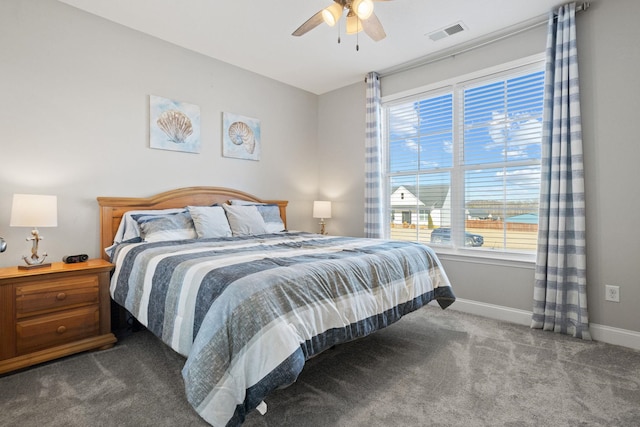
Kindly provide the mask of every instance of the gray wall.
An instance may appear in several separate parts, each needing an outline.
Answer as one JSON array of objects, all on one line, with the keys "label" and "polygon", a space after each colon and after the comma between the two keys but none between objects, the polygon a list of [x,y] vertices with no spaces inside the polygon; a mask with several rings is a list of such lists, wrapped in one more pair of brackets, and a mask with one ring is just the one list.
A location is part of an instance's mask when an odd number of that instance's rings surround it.
[{"label": "gray wall", "polygon": [[[586,174],[588,267],[588,299],[591,323],[640,332],[640,260],[640,229],[636,223],[640,207],[637,186],[640,181],[640,147],[637,114],[640,109],[640,94],[636,83],[640,62],[640,28],[635,21],[640,14],[640,3],[634,0],[592,1],[592,8],[577,16],[583,123],[583,138]],[[525,263],[488,263],[442,255],[442,259],[458,297],[484,303],[531,311],[534,267]],[[431,83],[544,51],[546,40],[546,27],[542,26],[484,47],[441,61],[384,77],[381,82],[383,96],[399,93]],[[365,87],[363,83],[320,96],[319,147],[322,152],[349,152],[352,156],[354,165],[363,158],[364,112],[358,108],[349,109],[344,106],[364,103]],[[353,216],[350,220],[334,217],[331,222],[345,235],[363,235],[362,222],[353,219],[363,217],[363,171],[361,167],[348,167],[343,162],[327,157],[320,163],[321,191],[333,191],[341,185],[330,177],[339,176],[349,196],[341,200],[341,211]],[[604,284],[620,285],[621,303],[604,301]],[[338,122],[352,123],[349,128],[332,128]]]},{"label": "gray wall", "polygon": [[363,82],[322,95],[319,100],[318,155],[320,168],[319,177],[319,198],[325,198],[332,201],[332,219],[327,221],[327,231],[334,235],[362,236],[364,228],[364,191],[363,187],[364,173],[364,148],[365,104],[364,100],[366,87]]},{"label": "gray wall", "polygon": [[[359,236],[363,234],[364,82],[317,96],[180,48],[88,14],[53,0],[2,0],[0,4],[0,234],[7,239],[10,248],[0,256],[0,266],[16,265],[30,247],[24,240],[30,230],[8,227],[12,193],[58,194],[59,200],[59,227],[42,229],[43,247],[55,261],[65,254],[83,252],[99,257],[97,196],[148,196],[164,190],[193,185],[231,186],[262,197],[290,199],[289,228],[315,230],[318,224],[311,217],[311,204],[316,197],[334,200],[333,218],[327,224],[330,233]],[[640,261],[640,233],[635,220],[640,208],[636,188],[640,173],[637,163],[640,157],[636,113],[640,109],[636,77],[640,64],[640,27],[634,21],[640,14],[640,3],[633,0],[593,1],[591,10],[578,16],[587,197],[589,307],[591,322],[640,332]],[[531,311],[533,272],[531,265],[482,263],[442,256],[459,298]],[[388,95],[541,51],[545,44],[544,26],[512,38],[450,59],[382,78],[383,94]],[[202,153],[192,154],[148,149],[148,96],[152,94],[200,105],[202,117]],[[263,157],[258,163],[221,157],[221,115],[224,110],[262,119]],[[621,285],[621,302],[617,304],[604,301],[604,284]]]},{"label": "gray wall", "polygon": [[[232,187],[261,197],[289,200],[289,227],[295,229],[315,229],[311,211],[318,187],[317,138],[318,96],[311,94],[158,40],[52,0],[3,0],[0,5],[0,235],[8,241],[9,249],[0,255],[0,266],[17,265],[22,254],[29,254],[28,229],[9,227],[12,193],[54,194],[58,196],[59,214],[58,227],[40,229],[44,239],[40,249],[48,252],[51,260],[59,261],[64,254],[86,253],[93,257],[99,256],[97,196],[144,197],[178,187],[204,185]],[[201,153],[195,154],[149,149],[149,94],[199,105],[201,110]],[[259,162],[221,157],[222,112],[231,112],[261,119],[262,157]]]}]

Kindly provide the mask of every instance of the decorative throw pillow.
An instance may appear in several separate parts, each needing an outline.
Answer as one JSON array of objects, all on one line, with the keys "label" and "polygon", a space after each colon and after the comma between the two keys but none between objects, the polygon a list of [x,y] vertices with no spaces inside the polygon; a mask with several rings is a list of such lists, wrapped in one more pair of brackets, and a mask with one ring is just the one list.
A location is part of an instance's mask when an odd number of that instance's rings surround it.
[{"label": "decorative throw pillow", "polygon": [[150,242],[176,240],[195,239],[197,236],[192,219],[188,212],[181,212],[177,213],[160,215],[133,215],[140,227],[141,236],[145,242]]},{"label": "decorative throw pillow", "polygon": [[187,208],[193,221],[198,238],[232,237],[232,232],[224,210],[221,206],[188,206]]},{"label": "decorative throw pillow", "polygon": [[228,205],[222,205],[226,213],[227,217],[233,236],[241,236],[263,234],[267,234],[266,225],[256,206],[252,205]]}]

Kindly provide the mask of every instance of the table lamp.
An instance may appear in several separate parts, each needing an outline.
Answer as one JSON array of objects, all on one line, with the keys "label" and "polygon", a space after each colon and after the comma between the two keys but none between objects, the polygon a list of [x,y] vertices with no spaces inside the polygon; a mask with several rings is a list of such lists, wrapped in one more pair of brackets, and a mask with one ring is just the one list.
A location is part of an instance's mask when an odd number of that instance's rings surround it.
[{"label": "table lamp", "polygon": [[10,226],[15,227],[32,227],[31,236],[25,240],[33,242],[31,252],[31,256],[22,256],[26,264],[18,266],[19,269],[28,269],[51,266],[51,263],[44,263],[47,254],[43,253],[41,257],[38,253],[39,242],[42,238],[39,233],[38,227],[57,227],[57,196],[49,195],[14,194],[11,213]]},{"label": "table lamp", "polygon": [[331,218],[331,201],[314,201],[313,210],[313,218],[320,218],[320,223],[319,223],[321,227],[320,234],[325,235],[327,234],[325,230],[325,219]]}]

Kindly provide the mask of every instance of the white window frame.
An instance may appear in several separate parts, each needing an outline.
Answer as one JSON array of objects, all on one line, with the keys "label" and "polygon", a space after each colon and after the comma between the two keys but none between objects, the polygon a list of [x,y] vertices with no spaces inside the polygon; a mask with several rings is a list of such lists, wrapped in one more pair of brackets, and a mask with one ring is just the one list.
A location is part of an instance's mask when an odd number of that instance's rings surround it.
[{"label": "white window frame", "polygon": [[[390,196],[388,163],[389,156],[388,149],[388,120],[386,107],[409,102],[446,93],[453,93],[453,109],[462,109],[462,102],[461,98],[464,88],[479,82],[489,83],[491,78],[498,80],[516,73],[526,73],[544,70],[545,55],[542,53],[481,70],[403,92],[382,97],[381,101],[383,106],[382,125],[384,166],[381,179],[384,193],[384,228],[385,238],[390,238],[390,226],[389,217],[386,213],[390,211],[389,201]],[[453,136],[453,150],[458,154],[453,158],[454,164],[451,170],[451,186],[452,202],[451,214],[453,247],[438,246],[434,248],[441,259],[462,260],[493,264],[501,264],[509,266],[518,265],[524,265],[530,267],[535,261],[535,253],[522,253],[513,251],[499,251],[483,248],[466,249],[463,244],[464,234],[463,217],[459,213],[464,205],[464,168],[458,163],[461,158],[462,140],[459,134],[462,128],[457,121],[461,115],[454,113]]]}]

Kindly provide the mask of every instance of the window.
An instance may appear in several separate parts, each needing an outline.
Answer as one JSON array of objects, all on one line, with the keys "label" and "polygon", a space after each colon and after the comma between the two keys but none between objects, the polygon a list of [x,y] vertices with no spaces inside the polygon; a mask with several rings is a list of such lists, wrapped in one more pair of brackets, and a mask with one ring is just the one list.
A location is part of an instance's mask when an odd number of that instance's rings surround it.
[{"label": "window", "polygon": [[543,106],[544,73],[543,64],[539,62],[533,65],[508,70],[472,80],[453,82],[445,87],[383,104],[385,129],[387,206],[389,214],[388,228],[389,238],[419,241],[435,246],[501,252],[536,253],[538,203],[540,183],[541,134]]}]

